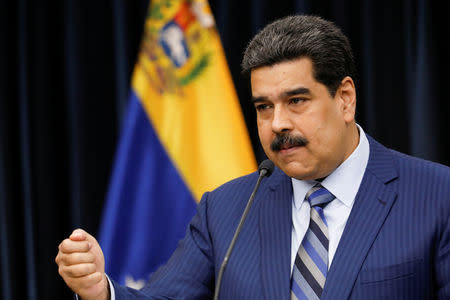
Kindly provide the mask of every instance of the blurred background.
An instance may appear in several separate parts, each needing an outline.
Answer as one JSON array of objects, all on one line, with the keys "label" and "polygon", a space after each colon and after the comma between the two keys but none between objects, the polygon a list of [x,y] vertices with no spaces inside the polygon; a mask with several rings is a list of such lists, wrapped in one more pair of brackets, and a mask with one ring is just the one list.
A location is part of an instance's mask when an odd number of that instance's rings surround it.
[{"label": "blurred background", "polygon": [[[78,226],[94,234],[98,231],[115,152],[126,111],[132,71],[135,64],[149,1],[101,0],[96,1],[74,0],[48,1],[17,0],[0,2],[0,233],[1,249],[0,295],[2,299],[70,299],[71,294],[58,274],[54,261],[59,243]],[[438,1],[322,0],[317,1],[259,0],[209,0],[214,15],[258,163],[265,158],[258,141],[254,111],[248,100],[250,96],[248,83],[240,74],[240,60],[246,45],[253,35],[271,20],[294,13],[313,13],[331,20],[338,24],[349,38],[353,48],[358,69],[357,88],[358,93],[357,120],[367,133],[393,149],[444,164],[450,165],[449,142],[449,101],[450,5],[448,1]]]}]

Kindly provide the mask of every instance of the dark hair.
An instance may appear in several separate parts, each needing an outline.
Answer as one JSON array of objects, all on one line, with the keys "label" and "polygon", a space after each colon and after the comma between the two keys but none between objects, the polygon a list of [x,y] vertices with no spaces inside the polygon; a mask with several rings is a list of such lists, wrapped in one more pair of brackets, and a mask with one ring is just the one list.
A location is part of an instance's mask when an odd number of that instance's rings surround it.
[{"label": "dark hair", "polygon": [[250,42],[245,50],[241,66],[243,74],[248,75],[252,69],[264,66],[270,66],[281,62],[288,61],[303,57],[307,57],[311,59],[313,66],[313,76],[319,82],[327,86],[330,95],[334,97],[337,89],[345,76],[349,76],[356,81],[356,69],[350,44],[347,38],[337,26],[333,23],[317,16],[305,15],[295,15],[286,17],[275,21],[263,28]]}]

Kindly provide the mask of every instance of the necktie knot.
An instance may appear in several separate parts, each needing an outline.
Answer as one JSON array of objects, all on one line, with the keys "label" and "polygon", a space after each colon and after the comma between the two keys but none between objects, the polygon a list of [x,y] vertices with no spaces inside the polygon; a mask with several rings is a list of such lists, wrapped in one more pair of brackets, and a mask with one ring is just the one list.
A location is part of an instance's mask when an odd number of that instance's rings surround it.
[{"label": "necktie knot", "polygon": [[324,207],[330,202],[335,199],[335,196],[320,184],[318,183],[309,190],[305,197],[308,202],[309,202],[311,207],[317,206]]}]

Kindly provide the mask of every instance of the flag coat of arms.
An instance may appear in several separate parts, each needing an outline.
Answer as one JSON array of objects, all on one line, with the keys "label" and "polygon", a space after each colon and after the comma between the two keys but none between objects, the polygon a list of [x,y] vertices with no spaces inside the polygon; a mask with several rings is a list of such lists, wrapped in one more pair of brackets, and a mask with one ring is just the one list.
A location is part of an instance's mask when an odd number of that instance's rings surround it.
[{"label": "flag coat of arms", "polygon": [[117,152],[100,231],[100,243],[105,254],[107,274],[120,283],[139,288],[154,270],[168,259],[185,232],[187,224],[194,214],[196,205],[204,192],[215,188],[229,180],[256,171],[256,163],[240,107],[213,18],[207,1],[155,0],[150,4],[140,51],[133,75],[128,111]]}]

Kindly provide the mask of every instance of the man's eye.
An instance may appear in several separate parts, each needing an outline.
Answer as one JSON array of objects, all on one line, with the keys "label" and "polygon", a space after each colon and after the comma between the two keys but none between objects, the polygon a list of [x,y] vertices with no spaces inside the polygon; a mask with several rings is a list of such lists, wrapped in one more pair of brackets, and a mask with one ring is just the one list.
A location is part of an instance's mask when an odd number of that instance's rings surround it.
[{"label": "man's eye", "polygon": [[302,98],[291,98],[290,101],[291,103],[296,104],[300,103],[301,102],[305,100]]},{"label": "man's eye", "polygon": [[269,108],[269,105],[265,104],[259,104],[257,105],[256,106],[256,110],[261,111],[265,110],[265,109]]}]

